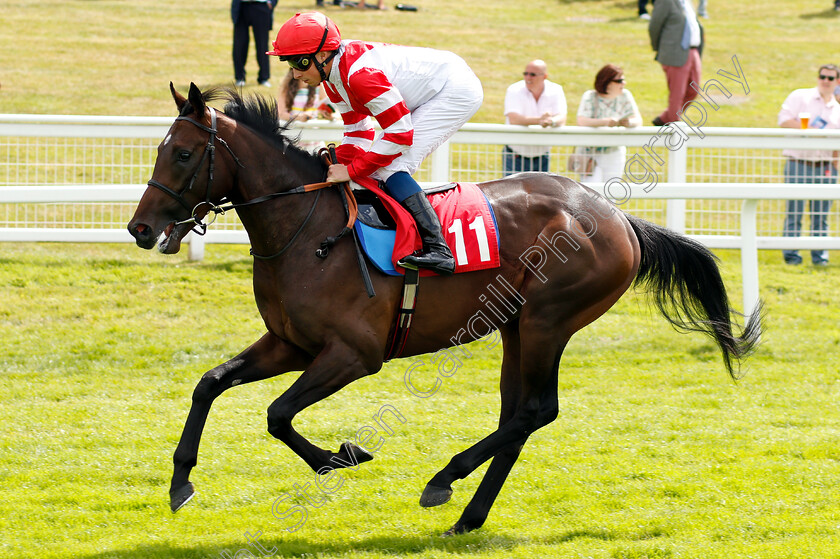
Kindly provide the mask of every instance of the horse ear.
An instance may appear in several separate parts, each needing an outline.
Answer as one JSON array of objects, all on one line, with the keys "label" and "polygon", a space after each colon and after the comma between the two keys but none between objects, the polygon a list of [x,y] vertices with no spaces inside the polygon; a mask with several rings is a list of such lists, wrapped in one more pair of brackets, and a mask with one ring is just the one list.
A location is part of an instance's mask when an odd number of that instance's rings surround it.
[{"label": "horse ear", "polygon": [[170,90],[177,107],[179,111],[180,111],[187,101],[186,98],[176,91],[172,82],[170,82]]},{"label": "horse ear", "polygon": [[188,97],[194,111],[198,116],[203,116],[206,110],[206,106],[200,90],[195,84],[191,82]]}]

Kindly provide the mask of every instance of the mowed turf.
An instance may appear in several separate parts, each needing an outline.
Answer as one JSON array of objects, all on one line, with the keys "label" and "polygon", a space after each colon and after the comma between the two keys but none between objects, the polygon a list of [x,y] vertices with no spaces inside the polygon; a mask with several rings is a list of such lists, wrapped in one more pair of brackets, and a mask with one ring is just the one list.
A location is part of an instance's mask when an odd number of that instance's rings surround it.
[{"label": "mowed turf", "polygon": [[[202,87],[232,84],[230,0],[207,0],[201,3],[106,0],[4,0],[0,5],[0,113],[127,115],[175,115],[168,85],[172,80],[179,91],[186,91],[191,81]],[[534,0],[526,2],[491,0],[417,0],[418,12],[404,12],[393,9],[394,1],[387,1],[388,11],[340,9],[327,0],[324,11],[336,20],[345,37],[448,49],[464,57],[482,81],[486,99],[472,122],[502,123],[505,87],[520,79],[526,62],[538,57],[547,61],[550,79],[564,86],[572,124],[583,91],[592,88],[596,71],[606,63],[620,64],[646,123],[663,110],[668,95],[664,75],[651,50],[646,23],[638,18],[636,2],[608,0]],[[837,46],[838,12],[833,12],[831,0],[771,0],[764,2],[709,2],[710,19],[704,19],[706,45],[703,56],[703,82],[716,77],[734,96],[724,101],[719,90],[711,90],[722,106],[710,115],[706,126],[774,127],[781,104],[791,89],[816,86],[817,68],[827,62],[840,63]],[[247,62],[247,89],[274,96],[287,66],[272,57],[272,89],[256,86],[257,68],[252,41]],[[282,23],[296,12],[315,9],[313,0],[279,0],[272,38]],[[738,58],[750,92],[717,73],[722,70],[734,74],[733,57]]]},{"label": "mowed turf", "polygon": [[[572,339],[560,367],[560,417],[531,438],[482,530],[461,537],[441,539],[473,494],[484,468],[454,486],[453,502],[429,511],[417,505],[423,486],[451,457],[492,431],[497,420],[499,348],[486,341],[473,344],[471,357],[427,399],[410,394],[402,377],[415,360],[399,360],[300,414],[294,425],[317,445],[335,450],[383,410],[391,431],[381,430],[376,460],[341,474],[342,484],[325,496],[305,463],[265,432],[265,408],[297,378],[297,373],[228,391],[214,404],[193,476],[198,496],[175,516],[167,508],[171,459],[200,374],[237,353],[264,333],[251,292],[251,261],[245,247],[210,246],[202,263],[121,245],[0,244],[0,552],[5,557],[37,558],[406,557],[765,558],[840,557],[838,382],[837,268],[785,267],[777,251],[761,252],[761,291],[769,312],[762,344],[738,385],[728,380],[714,345],[702,336],[676,334],[640,295],[628,294],[606,315]],[[209,0],[201,4],[108,0],[13,0],[0,4],[0,100],[3,113],[138,115],[174,115],[168,86],[231,84],[229,1]],[[455,50],[467,59],[484,83],[485,103],[473,122],[501,122],[504,91],[532,57],[547,60],[552,78],[565,87],[571,115],[601,64],[622,64],[646,122],[664,106],[666,86],[632,2],[539,0],[527,3],[423,0],[417,13],[326,9],[348,36]],[[751,90],[711,115],[708,125],[773,127],[780,104],[790,90],[813,85],[818,65],[837,61],[837,15],[826,0],[710,3],[704,80],[739,59]],[[735,307],[741,304],[739,253],[722,250],[723,266]],[[252,45],[248,63],[250,89],[273,95],[284,68],[273,60],[273,89],[256,88]],[[315,2],[282,2],[275,14],[279,22]],[[416,368],[415,383],[431,389],[437,372],[430,366]]]},{"label": "mowed turf", "polygon": [[[836,268],[786,267],[776,252],[761,252],[762,288],[768,315],[763,343],[737,385],[727,377],[715,346],[700,335],[675,333],[639,294],[628,293],[609,313],[574,337],[560,367],[560,418],[532,436],[483,529],[463,537],[439,538],[455,521],[475,489],[484,468],[457,484],[450,504],[423,510],[417,502],[426,481],[454,455],[493,430],[497,418],[499,349],[490,339],[470,345],[472,356],[448,378],[410,358],[396,361],[299,415],[295,426],[317,444],[334,450],[364,426],[378,427],[376,459],[331,481],[329,495],[318,489],[314,473],[293,453],[265,432],[265,408],[297,377],[296,373],[230,390],[217,400],[209,419],[194,475],[197,497],[174,516],[167,507],[171,460],[196,382],[204,371],[236,354],[264,332],[252,299],[248,250],[240,246],[211,246],[204,262],[189,262],[183,254],[170,257],[124,245],[6,244],[0,244],[0,325],[3,368],[0,374],[0,471],[4,472],[0,493],[1,552],[5,557],[163,558],[257,556],[362,557],[836,557],[839,546],[838,347]],[[741,301],[738,252],[724,250],[722,266],[734,302]],[[403,374],[411,366],[414,386],[429,390],[440,377],[440,389],[427,399],[418,398],[406,388]]]}]

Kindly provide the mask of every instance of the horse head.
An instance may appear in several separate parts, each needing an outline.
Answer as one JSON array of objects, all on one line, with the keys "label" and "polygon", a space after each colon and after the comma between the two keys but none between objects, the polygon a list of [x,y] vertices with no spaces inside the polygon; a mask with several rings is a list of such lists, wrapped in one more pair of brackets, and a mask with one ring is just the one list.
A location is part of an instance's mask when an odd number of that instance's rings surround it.
[{"label": "horse head", "polygon": [[[222,122],[213,108],[207,105],[208,94],[204,93],[192,82],[187,98],[178,93],[170,81],[170,89],[178,109],[179,115],[160,144],[152,176],[128,227],[138,246],[150,250],[162,235],[158,250],[166,254],[178,253],[182,238],[196,226],[204,227],[201,221],[228,194],[234,183],[233,179],[241,163],[219,133],[218,127]],[[227,149],[217,150],[220,145]]]}]

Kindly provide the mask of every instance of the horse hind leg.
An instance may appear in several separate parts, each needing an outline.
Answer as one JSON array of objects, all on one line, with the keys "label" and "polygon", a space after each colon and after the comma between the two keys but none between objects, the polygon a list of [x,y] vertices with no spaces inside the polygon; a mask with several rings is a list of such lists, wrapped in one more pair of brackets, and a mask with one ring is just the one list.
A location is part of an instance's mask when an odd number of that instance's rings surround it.
[{"label": "horse hind leg", "polygon": [[519,456],[527,439],[527,438],[505,448],[494,456],[478,488],[459,519],[450,529],[445,532],[443,536],[450,536],[469,532],[479,528],[483,525],[490,511],[508,476]]},{"label": "horse hind leg", "polygon": [[[459,519],[443,536],[449,536],[468,532],[477,529],[483,525],[493,504],[523,448],[527,437],[505,448],[494,456],[478,488]],[[512,336],[502,331],[504,353],[500,381],[501,409],[499,423],[500,427],[509,421],[516,411],[521,393],[519,340],[516,334]]]},{"label": "horse hind leg", "polygon": [[190,501],[195,493],[194,485],[189,481],[190,472],[196,465],[199,445],[208,414],[215,399],[231,387],[270,378],[288,371],[303,369],[306,364],[306,358],[298,354],[297,350],[270,334],[266,334],[261,339],[234,358],[216,367],[204,374],[194,390],[192,397],[192,404],[180,439],[173,457],[173,474],[170,487],[170,505],[172,512],[176,512]]},{"label": "horse hind leg", "polygon": [[[531,433],[554,420],[558,414],[557,393],[557,372],[561,355],[566,342],[542,338],[524,346],[523,355],[540,355],[536,359],[516,360],[521,372],[503,374],[503,378],[516,379],[517,390],[502,390],[508,394],[502,414],[511,416],[505,421],[503,416],[498,429],[468,449],[454,456],[447,465],[430,480],[421,497],[421,506],[435,506],[447,502],[452,492],[451,483],[458,479],[463,479],[491,457],[498,457],[491,464],[474,496],[461,518],[447,534],[461,533],[475,529],[482,525],[494,501],[518,457],[522,447]],[[556,351],[545,351],[545,347],[555,347]]]}]

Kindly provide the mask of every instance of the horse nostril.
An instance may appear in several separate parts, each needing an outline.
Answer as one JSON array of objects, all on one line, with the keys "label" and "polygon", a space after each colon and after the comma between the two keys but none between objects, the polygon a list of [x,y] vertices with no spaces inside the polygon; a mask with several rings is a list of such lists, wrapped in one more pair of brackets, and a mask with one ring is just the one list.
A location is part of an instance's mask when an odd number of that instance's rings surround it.
[{"label": "horse nostril", "polygon": [[149,236],[151,230],[149,226],[140,222],[135,224],[129,224],[128,229],[130,234],[138,240],[145,237]]}]

